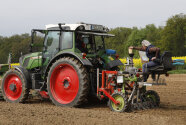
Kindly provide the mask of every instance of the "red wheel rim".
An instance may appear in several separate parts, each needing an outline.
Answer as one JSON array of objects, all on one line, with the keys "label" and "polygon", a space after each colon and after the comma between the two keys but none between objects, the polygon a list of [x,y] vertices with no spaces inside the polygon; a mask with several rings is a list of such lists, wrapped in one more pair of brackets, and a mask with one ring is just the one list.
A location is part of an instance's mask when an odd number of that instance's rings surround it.
[{"label": "red wheel rim", "polygon": [[6,97],[10,100],[14,101],[18,99],[19,99],[20,95],[21,97],[22,91],[22,83],[20,78],[18,78],[20,77],[14,74],[11,74],[7,76],[4,83],[4,90]]},{"label": "red wheel rim", "polygon": [[67,64],[61,64],[56,67],[55,68],[52,73],[51,76],[50,80],[50,84],[51,92],[53,96],[56,101],[62,104],[67,104],[72,102],[75,98],[78,92],[79,88],[79,80],[78,75],[76,71],[71,65]]}]

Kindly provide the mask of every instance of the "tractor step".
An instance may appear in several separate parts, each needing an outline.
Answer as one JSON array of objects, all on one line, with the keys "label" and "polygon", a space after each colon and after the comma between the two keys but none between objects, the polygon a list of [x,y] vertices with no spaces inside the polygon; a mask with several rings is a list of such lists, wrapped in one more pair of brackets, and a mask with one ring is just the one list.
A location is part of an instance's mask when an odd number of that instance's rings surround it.
[{"label": "tractor step", "polygon": [[33,73],[31,76],[32,80],[32,89],[36,89],[34,90],[38,89],[39,90],[42,86],[44,83],[42,80],[42,78],[41,74],[37,73]]}]

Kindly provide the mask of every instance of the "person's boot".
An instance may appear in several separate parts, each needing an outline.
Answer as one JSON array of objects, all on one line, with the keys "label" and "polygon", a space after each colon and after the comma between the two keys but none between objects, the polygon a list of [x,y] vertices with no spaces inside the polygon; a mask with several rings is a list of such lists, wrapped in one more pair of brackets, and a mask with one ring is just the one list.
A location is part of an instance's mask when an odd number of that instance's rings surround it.
[{"label": "person's boot", "polygon": [[151,76],[153,80],[153,83],[156,79],[156,76],[153,72],[151,75]]},{"label": "person's boot", "polygon": [[143,82],[147,82],[147,80],[149,76],[147,73],[143,73]]},{"label": "person's boot", "polygon": [[143,82],[146,82],[147,80],[146,76],[144,74],[143,76]]}]

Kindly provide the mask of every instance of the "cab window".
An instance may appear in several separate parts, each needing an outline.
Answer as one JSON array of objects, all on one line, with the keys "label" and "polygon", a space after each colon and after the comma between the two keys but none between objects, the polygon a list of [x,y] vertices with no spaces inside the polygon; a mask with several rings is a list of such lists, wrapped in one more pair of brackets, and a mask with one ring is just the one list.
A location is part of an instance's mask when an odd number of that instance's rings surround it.
[{"label": "cab window", "polygon": [[46,38],[45,46],[47,46],[47,50],[48,52],[52,52],[56,51],[57,48],[59,48],[59,34],[60,36],[59,31],[51,31],[49,32],[48,33],[48,34]]},{"label": "cab window", "polygon": [[97,51],[102,50],[100,49],[104,49],[104,40],[102,36],[95,36],[95,42]]},{"label": "cab window", "polygon": [[63,32],[61,38],[62,43],[61,46],[62,49],[71,49],[73,46],[73,37],[72,32]]}]

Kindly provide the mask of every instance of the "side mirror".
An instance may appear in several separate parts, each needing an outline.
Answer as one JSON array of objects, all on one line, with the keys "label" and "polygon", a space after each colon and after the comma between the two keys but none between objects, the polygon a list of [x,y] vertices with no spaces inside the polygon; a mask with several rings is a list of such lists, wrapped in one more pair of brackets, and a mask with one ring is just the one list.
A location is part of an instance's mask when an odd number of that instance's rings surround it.
[{"label": "side mirror", "polygon": [[30,47],[33,47],[34,46],[32,42],[30,45]]},{"label": "side mirror", "polygon": [[33,32],[33,36],[36,36],[37,34],[37,32]]},{"label": "side mirror", "polygon": [[30,48],[29,52],[32,52],[33,44],[34,43],[30,43]]}]

